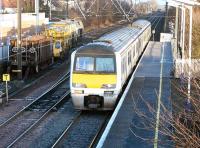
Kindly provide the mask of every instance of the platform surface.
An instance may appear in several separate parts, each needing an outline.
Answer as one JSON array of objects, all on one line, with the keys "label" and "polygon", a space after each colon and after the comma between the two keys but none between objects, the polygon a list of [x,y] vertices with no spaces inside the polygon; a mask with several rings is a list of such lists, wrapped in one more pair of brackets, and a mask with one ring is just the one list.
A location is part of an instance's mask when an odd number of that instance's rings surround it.
[{"label": "platform surface", "polygon": [[[169,43],[153,42],[149,42],[149,43],[139,64],[137,68],[135,73],[133,74],[131,83],[127,93],[121,106],[117,113],[116,118],[114,118],[113,123],[111,126],[106,128],[108,134],[103,133],[103,138],[101,137],[99,144],[103,147],[109,148],[113,147],[118,148],[124,147],[129,148],[137,147],[135,148],[144,148],[153,147],[153,143],[155,132],[155,127],[156,119],[161,119],[156,117],[159,100],[165,105],[167,109],[171,110],[171,106],[170,99],[171,91],[170,74],[173,67],[173,61],[172,57],[171,44]],[[168,143],[167,138],[159,133],[158,139]]]}]

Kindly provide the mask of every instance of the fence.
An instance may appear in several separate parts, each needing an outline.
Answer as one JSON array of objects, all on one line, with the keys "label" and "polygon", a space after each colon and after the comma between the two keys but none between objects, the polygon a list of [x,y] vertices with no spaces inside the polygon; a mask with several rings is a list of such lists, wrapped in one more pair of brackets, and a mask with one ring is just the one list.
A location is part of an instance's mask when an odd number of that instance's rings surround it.
[{"label": "fence", "polygon": [[178,78],[179,78],[179,77],[181,74],[182,72],[187,78],[189,70],[191,71],[191,75],[192,77],[196,77],[200,76],[200,59],[192,59],[192,63],[190,69],[189,66],[189,60],[187,59],[181,60],[183,59],[176,59],[175,62],[175,77]]},{"label": "fence", "polygon": [[[5,38],[9,36],[15,36],[17,31],[16,28],[17,30],[17,14],[0,14],[0,27],[1,37]],[[22,29],[23,29],[32,28],[30,27],[34,28],[36,24],[36,15],[32,13],[23,13],[22,16]],[[48,18],[45,18],[45,13],[40,13],[39,16],[39,25],[42,26],[40,25],[48,23]]]},{"label": "fence", "polygon": [[189,59],[184,59],[182,60],[181,58],[180,51],[177,50],[175,44],[175,39],[172,39],[172,48],[173,52],[174,66],[174,74],[176,78],[179,78],[181,74],[184,74],[185,77],[187,77],[190,69],[191,73],[191,77],[196,77],[200,76],[200,59],[192,59],[191,66],[189,69]]}]

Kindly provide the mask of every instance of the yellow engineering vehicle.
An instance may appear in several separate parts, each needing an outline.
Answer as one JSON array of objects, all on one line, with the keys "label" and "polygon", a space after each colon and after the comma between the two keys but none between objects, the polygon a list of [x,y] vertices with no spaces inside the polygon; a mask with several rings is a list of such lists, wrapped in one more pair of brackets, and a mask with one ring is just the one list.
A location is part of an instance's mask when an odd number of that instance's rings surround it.
[{"label": "yellow engineering vehicle", "polygon": [[53,54],[55,58],[64,58],[68,53],[70,48],[76,45],[79,40],[82,36],[83,30],[84,29],[83,24],[80,20],[62,20],[64,21],[56,22],[52,22],[45,31],[46,36],[54,38],[53,39]]}]

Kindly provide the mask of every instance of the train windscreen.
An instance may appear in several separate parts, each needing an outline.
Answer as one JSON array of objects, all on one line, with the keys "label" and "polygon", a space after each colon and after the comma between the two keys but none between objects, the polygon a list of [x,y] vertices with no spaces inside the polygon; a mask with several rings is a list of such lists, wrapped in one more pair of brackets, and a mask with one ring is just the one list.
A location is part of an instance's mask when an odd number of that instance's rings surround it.
[{"label": "train windscreen", "polygon": [[116,69],[115,71],[115,65],[114,58],[112,57],[76,57],[75,65],[74,70],[75,72],[86,73],[90,72],[93,73],[115,73]]},{"label": "train windscreen", "polygon": [[76,60],[76,64],[75,71],[81,71],[79,72],[83,71],[82,72],[94,71],[94,58],[92,57],[77,57]]},{"label": "train windscreen", "polygon": [[111,72],[111,73],[115,71],[114,66],[114,59],[112,58],[96,58],[96,71],[99,72]]}]

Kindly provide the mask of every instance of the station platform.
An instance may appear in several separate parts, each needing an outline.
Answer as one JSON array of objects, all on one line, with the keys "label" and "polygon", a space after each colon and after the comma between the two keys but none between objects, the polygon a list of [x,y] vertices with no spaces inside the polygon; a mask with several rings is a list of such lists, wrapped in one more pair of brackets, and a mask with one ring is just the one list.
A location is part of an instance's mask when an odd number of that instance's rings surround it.
[{"label": "station platform", "polygon": [[[170,98],[171,94],[171,90],[170,75],[173,68],[173,58],[172,54],[171,43],[152,42],[151,40],[148,45],[143,55],[140,60],[138,65],[129,82],[127,87],[114,112],[104,132],[101,137],[97,147],[112,148],[110,147],[120,148],[124,147],[128,148],[132,147],[140,148],[144,148],[153,147],[155,143],[154,139],[158,139],[158,148],[162,145],[169,145],[166,147],[171,147],[171,140],[159,131],[158,134],[158,138],[155,138],[155,133],[165,126],[169,125],[161,125],[161,112],[164,113],[164,106],[168,111],[172,110]],[[159,128],[156,131],[156,126]]]}]

